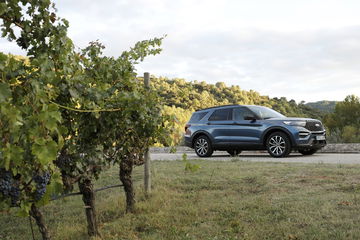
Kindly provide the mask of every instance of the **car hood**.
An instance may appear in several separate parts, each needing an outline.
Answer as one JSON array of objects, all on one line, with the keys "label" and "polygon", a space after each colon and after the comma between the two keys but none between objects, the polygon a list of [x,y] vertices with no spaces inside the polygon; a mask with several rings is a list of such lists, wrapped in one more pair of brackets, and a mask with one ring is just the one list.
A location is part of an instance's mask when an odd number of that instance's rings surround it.
[{"label": "car hood", "polygon": [[305,118],[289,117],[285,117],[281,118],[275,118],[265,119],[267,120],[282,121],[318,121],[320,120],[309,118]]}]

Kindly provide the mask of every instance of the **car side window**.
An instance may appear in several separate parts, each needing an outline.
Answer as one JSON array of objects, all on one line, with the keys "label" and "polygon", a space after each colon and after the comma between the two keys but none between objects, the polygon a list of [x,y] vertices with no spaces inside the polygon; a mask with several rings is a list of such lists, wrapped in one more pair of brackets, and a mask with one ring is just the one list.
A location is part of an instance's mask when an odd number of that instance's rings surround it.
[{"label": "car side window", "polygon": [[215,110],[211,116],[209,117],[209,121],[222,121],[231,120],[232,118],[232,108],[226,108],[228,109],[223,109]]},{"label": "car side window", "polygon": [[201,120],[208,112],[197,112],[195,113],[194,113],[189,121],[190,122],[197,122]]},{"label": "car side window", "polygon": [[234,119],[235,121],[250,120],[256,118],[256,117],[251,111],[246,108],[235,108],[234,111]]}]

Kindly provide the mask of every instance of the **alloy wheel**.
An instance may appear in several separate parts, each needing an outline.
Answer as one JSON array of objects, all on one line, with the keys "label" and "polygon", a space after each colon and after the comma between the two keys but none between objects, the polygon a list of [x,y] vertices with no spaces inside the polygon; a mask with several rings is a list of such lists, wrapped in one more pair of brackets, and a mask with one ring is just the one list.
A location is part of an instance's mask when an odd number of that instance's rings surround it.
[{"label": "alloy wheel", "polygon": [[283,154],[286,149],[286,144],[285,139],[278,135],[274,135],[276,136],[271,137],[269,141],[269,149],[274,155],[279,156]]},{"label": "alloy wheel", "polygon": [[209,148],[209,144],[208,143],[204,138],[201,138],[196,141],[196,152],[200,155],[205,155],[207,152]]},{"label": "alloy wheel", "polygon": [[211,143],[208,137],[203,135],[199,137],[195,140],[194,146],[196,154],[200,157],[209,157],[212,155],[213,151]]}]

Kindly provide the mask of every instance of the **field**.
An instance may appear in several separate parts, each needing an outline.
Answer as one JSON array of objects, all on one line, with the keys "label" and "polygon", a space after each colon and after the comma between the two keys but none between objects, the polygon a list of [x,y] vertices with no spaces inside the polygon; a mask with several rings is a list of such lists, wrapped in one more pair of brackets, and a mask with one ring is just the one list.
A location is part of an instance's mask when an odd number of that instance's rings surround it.
[{"label": "field", "polygon": [[[360,239],[360,167],[356,165],[337,165],[282,163],[261,163],[241,161],[239,157],[227,162],[213,161],[191,161],[191,163],[201,165],[200,169],[194,172],[186,172],[184,161],[154,161],[152,165],[153,177],[153,193],[147,200],[142,191],[142,167],[136,168],[134,176],[137,193],[137,211],[132,214],[125,214],[124,195],[122,189],[113,189],[97,193],[97,209],[102,239],[211,239],[215,240],[226,239]],[[55,201],[43,209],[49,228],[54,239],[88,239],[82,201],[80,195],[59,201]],[[31,232],[28,218],[18,218],[2,214],[0,218],[0,240],[17,239],[31,239]],[[97,187],[117,183],[118,169],[112,168],[105,172],[97,183]],[[40,238],[35,225],[36,240]]]}]

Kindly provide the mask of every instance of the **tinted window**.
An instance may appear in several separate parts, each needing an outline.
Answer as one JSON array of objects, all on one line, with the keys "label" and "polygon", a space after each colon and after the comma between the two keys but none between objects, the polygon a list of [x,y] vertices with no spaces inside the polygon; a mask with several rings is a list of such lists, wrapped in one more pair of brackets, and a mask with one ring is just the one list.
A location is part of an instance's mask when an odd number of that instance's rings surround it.
[{"label": "tinted window", "polygon": [[273,110],[266,107],[258,106],[248,106],[248,108],[252,111],[259,117],[262,119],[279,118],[284,118],[285,116]]},{"label": "tinted window", "polygon": [[213,114],[210,116],[209,121],[218,121],[231,120],[232,118],[232,108],[226,108],[228,109],[223,109],[215,110]]},{"label": "tinted window", "polygon": [[189,122],[196,122],[201,120],[208,112],[197,112],[193,114]]},{"label": "tinted window", "polygon": [[235,121],[248,120],[255,118],[256,118],[254,114],[249,110],[246,108],[235,108],[234,111],[234,119]]}]

